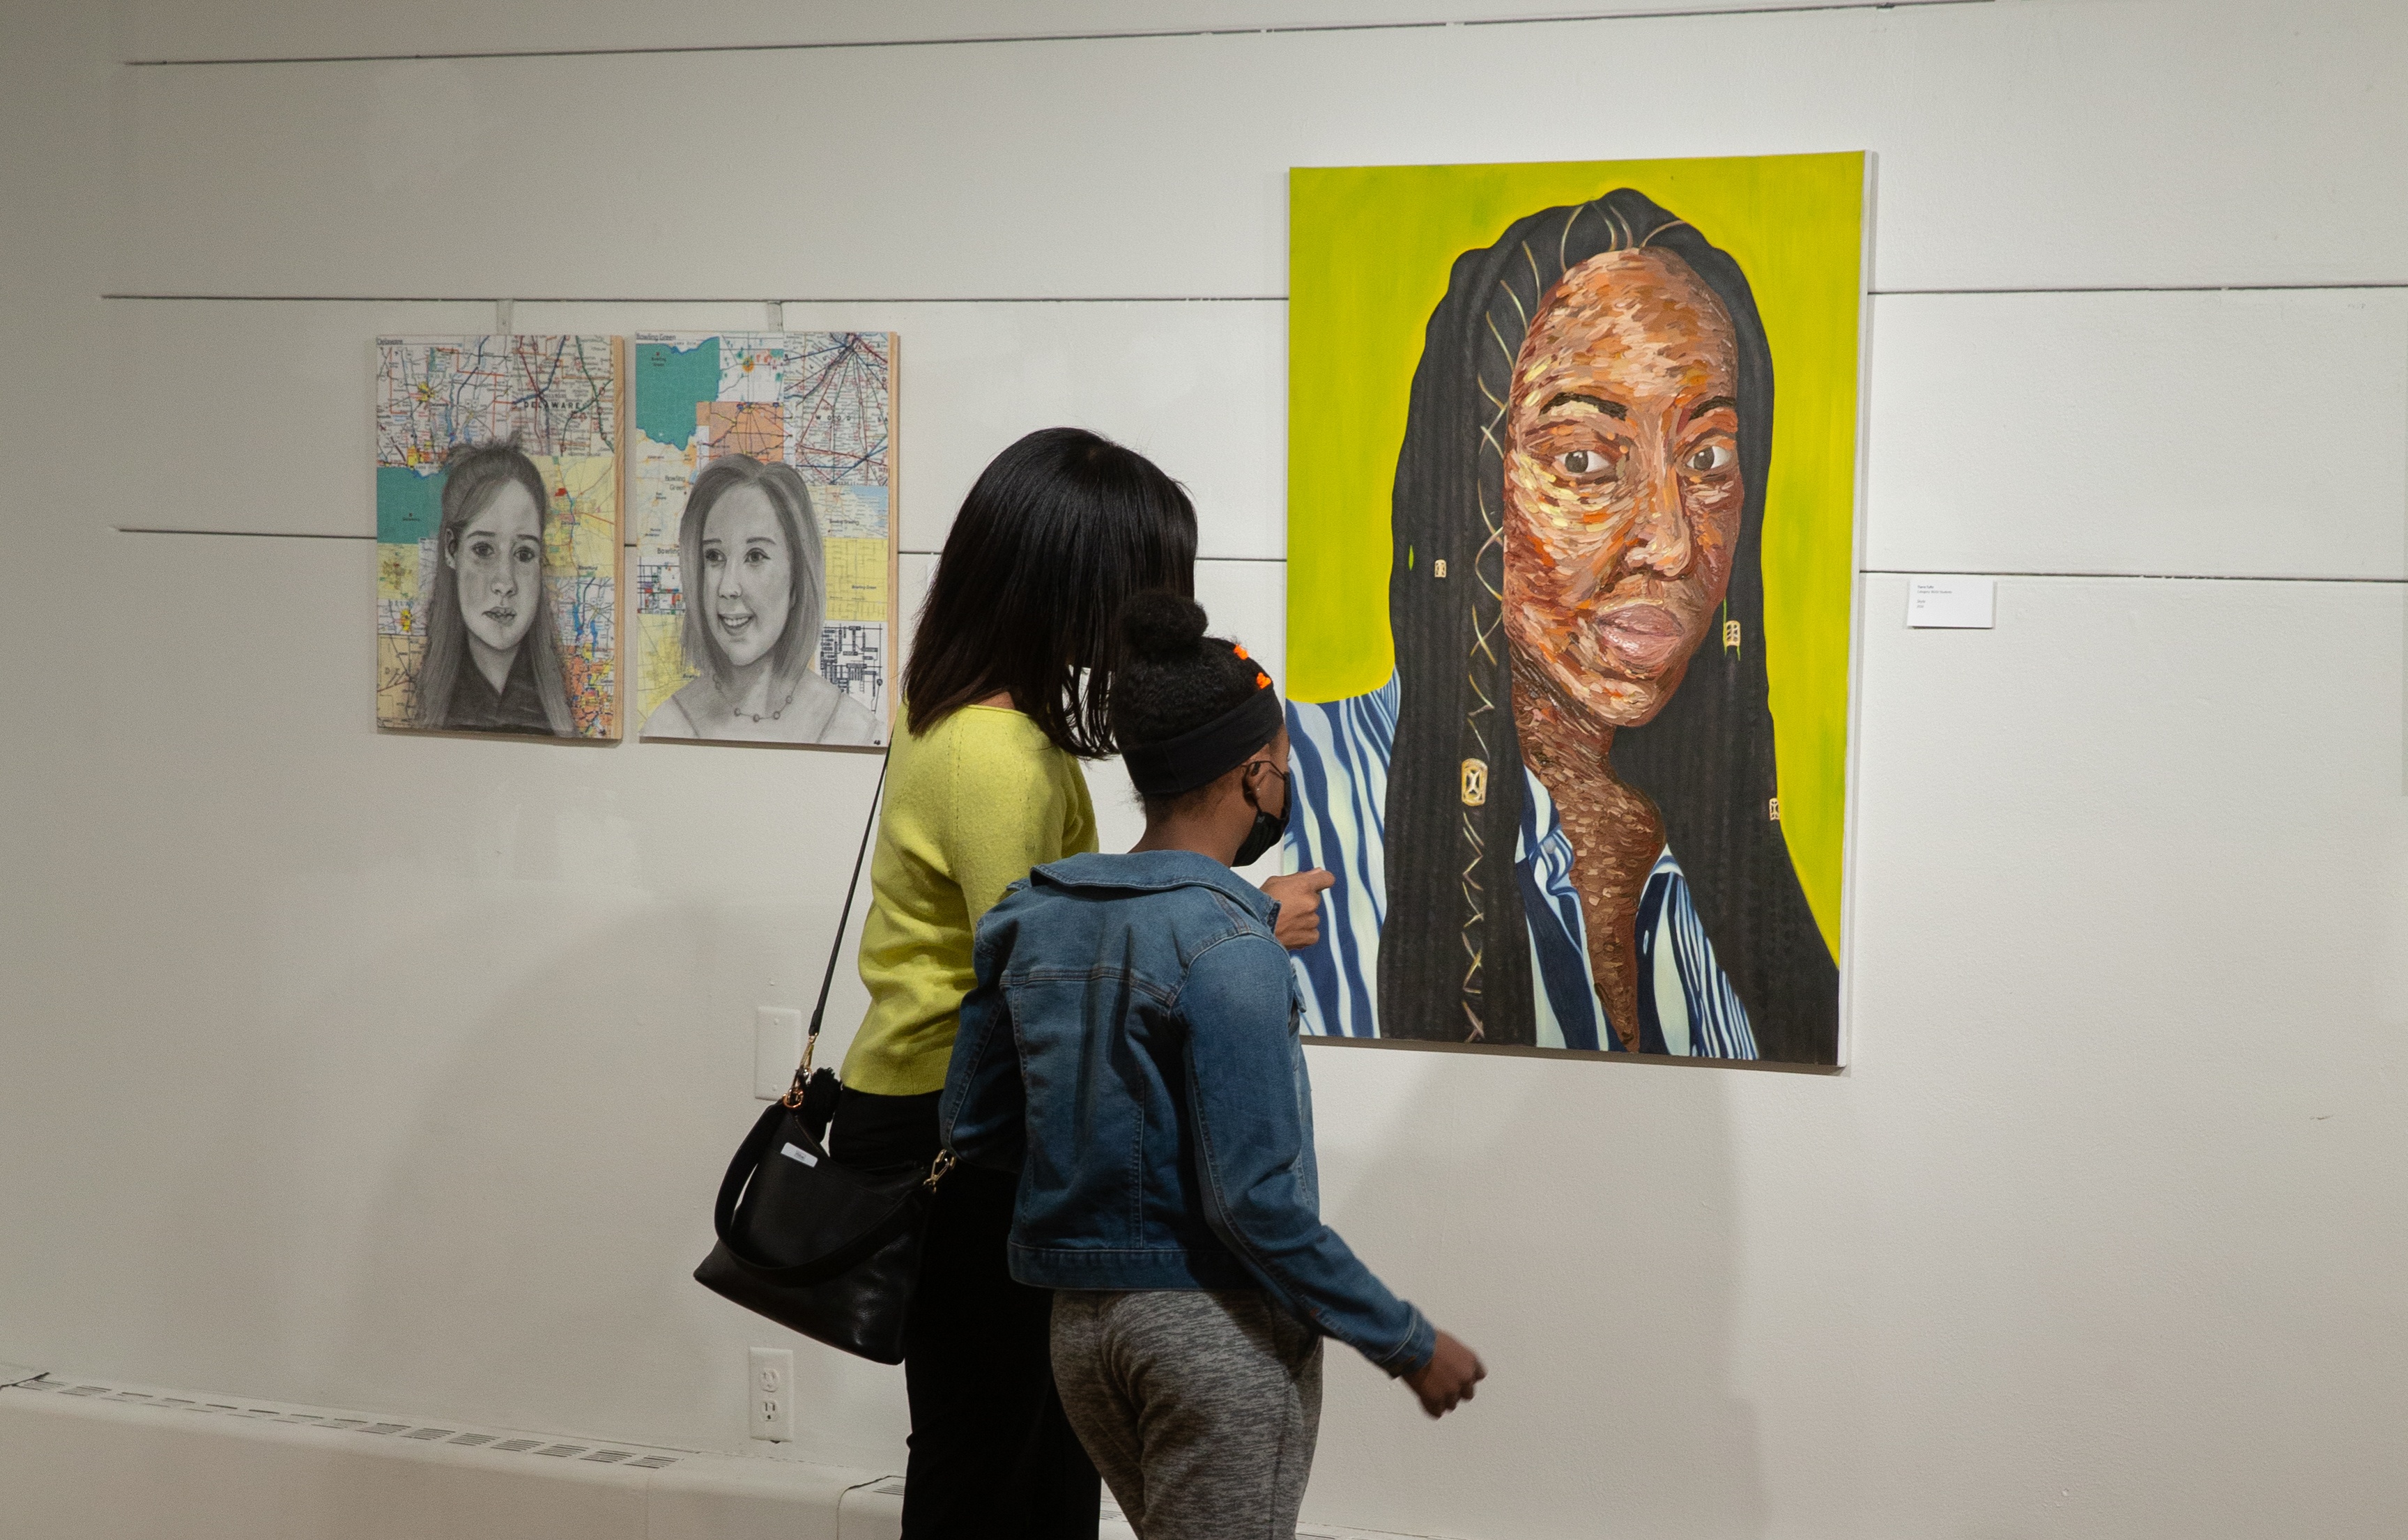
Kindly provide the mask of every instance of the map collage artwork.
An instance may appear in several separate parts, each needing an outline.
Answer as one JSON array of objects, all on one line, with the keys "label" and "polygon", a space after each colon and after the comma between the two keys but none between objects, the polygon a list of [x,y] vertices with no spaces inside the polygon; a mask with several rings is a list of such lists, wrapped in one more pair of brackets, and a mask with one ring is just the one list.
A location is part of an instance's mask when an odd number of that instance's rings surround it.
[{"label": "map collage artwork", "polygon": [[897,577],[894,523],[895,334],[753,332],[377,338],[375,397],[379,727],[616,742],[632,723],[646,739],[783,745],[883,746],[896,707],[892,660]]}]

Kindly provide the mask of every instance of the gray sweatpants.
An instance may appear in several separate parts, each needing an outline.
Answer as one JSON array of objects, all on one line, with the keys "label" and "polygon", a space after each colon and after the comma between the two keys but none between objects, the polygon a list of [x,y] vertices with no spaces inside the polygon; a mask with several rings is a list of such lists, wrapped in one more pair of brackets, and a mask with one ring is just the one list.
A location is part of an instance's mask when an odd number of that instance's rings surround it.
[{"label": "gray sweatpants", "polygon": [[1258,1291],[1066,1291],[1055,1292],[1051,1325],[1054,1376],[1068,1418],[1140,1540],[1292,1540],[1317,1437],[1322,1394],[1321,1338]]}]

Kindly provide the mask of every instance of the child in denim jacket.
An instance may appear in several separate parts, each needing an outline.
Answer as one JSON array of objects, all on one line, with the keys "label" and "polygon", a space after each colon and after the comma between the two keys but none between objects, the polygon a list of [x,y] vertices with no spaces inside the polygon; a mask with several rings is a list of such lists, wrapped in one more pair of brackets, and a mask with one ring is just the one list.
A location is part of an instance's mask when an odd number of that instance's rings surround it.
[{"label": "child in denim jacket", "polygon": [[1009,1254],[1014,1278],[1054,1290],[1052,1357],[1065,1412],[1142,1540],[1292,1533],[1318,1433],[1322,1337],[1335,1336],[1409,1385],[1433,1418],[1469,1398],[1484,1371],[1472,1352],[1388,1290],[1319,1219],[1311,1104],[1289,962],[1272,933],[1275,905],[1231,869],[1267,852],[1287,819],[1287,738],[1276,689],[1240,647],[1205,635],[1205,613],[1179,595],[1141,594],[1123,620],[1128,658],[1113,685],[1111,724],[1148,813],[1146,835],[1127,855],[1079,855],[1038,868],[990,911],[976,931],[976,988],[965,1001],[942,1106],[943,1132],[959,1160],[1021,1172]]}]

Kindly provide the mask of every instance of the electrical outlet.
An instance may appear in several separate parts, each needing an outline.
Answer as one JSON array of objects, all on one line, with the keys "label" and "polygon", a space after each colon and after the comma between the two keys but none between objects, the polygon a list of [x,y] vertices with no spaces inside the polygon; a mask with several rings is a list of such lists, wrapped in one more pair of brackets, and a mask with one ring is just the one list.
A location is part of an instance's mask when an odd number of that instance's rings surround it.
[{"label": "electrical outlet", "polygon": [[793,1440],[792,1384],[794,1376],[794,1356],[791,1349],[757,1348],[750,1349],[748,1383],[751,1437],[778,1443]]},{"label": "electrical outlet", "polygon": [[753,1095],[758,1100],[774,1101],[787,1094],[803,1052],[804,1019],[798,1009],[763,1005],[756,1007],[756,1052],[753,1075]]}]

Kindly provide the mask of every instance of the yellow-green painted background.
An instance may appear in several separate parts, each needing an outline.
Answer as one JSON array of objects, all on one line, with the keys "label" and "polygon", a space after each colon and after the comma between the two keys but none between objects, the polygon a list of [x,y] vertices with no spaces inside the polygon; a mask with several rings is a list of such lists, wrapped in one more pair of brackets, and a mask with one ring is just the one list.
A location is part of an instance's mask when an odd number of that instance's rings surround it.
[{"label": "yellow-green painted background", "polygon": [[1296,169],[1291,171],[1288,686],[1297,701],[1332,701],[1379,689],[1395,667],[1387,611],[1392,485],[1425,329],[1458,254],[1491,245],[1516,218],[1628,187],[1646,194],[1732,256],[1749,279],[1771,350],[1775,383],[1774,430],[1762,542],[1767,667],[1776,733],[1784,834],[1821,932],[1839,955],[1854,545],[1865,160],[1856,153],[1619,162]]}]

